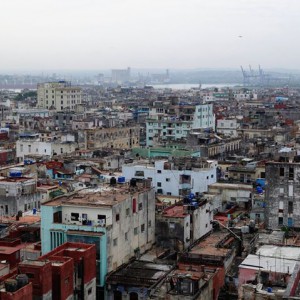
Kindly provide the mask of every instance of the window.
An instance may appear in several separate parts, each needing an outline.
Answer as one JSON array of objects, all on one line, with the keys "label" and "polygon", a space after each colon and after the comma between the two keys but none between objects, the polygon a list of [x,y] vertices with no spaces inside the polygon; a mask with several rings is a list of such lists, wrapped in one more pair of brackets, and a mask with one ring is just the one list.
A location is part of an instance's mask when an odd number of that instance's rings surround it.
[{"label": "window", "polygon": [[211,178],[214,178],[214,175],[212,173]]},{"label": "window", "polygon": [[143,203],[139,203],[138,207],[139,209],[139,211],[143,209]]},{"label": "window", "polygon": [[143,233],[145,230],[145,224],[142,224],[141,227],[141,232]]},{"label": "window", "polygon": [[116,238],[114,239],[113,240],[113,246],[117,246],[118,242],[118,239]]},{"label": "window", "polygon": [[278,220],[278,225],[283,225],[283,217],[279,217]]},{"label": "window", "polygon": [[31,150],[31,145],[28,145],[28,151],[30,154]]},{"label": "window", "polygon": [[157,182],[157,187],[161,187],[161,185],[162,187],[161,182]]},{"label": "window", "polygon": [[138,233],[138,227],[135,227],[134,230],[134,235],[137,235]]},{"label": "window", "polygon": [[129,216],[130,210],[128,207],[126,210],[126,216]]},{"label": "window", "polygon": [[176,228],[175,227],[175,223],[174,222],[170,222],[169,224],[169,228],[172,229]]},{"label": "window", "polygon": [[91,295],[92,293],[92,287],[88,289],[88,295]]},{"label": "window", "polygon": [[288,203],[288,213],[291,214],[293,213],[293,203],[294,202],[290,201]]},{"label": "window", "polygon": [[157,173],[161,174],[161,170],[157,170]]},{"label": "window", "polygon": [[137,203],[136,198],[133,198],[132,201],[132,209],[133,213],[136,213],[137,205]]},{"label": "window", "polygon": [[288,187],[288,195],[289,197],[293,197],[294,195],[293,187],[294,187],[291,183]]},{"label": "window", "polygon": [[79,213],[71,213],[71,221],[78,221],[79,219]]},{"label": "window", "polygon": [[279,212],[282,213],[283,212],[283,208],[284,206],[283,201],[279,201]]},{"label": "window", "polygon": [[120,214],[116,214],[116,218],[115,219],[117,223],[120,219]]},{"label": "window", "polygon": [[163,194],[163,190],[161,189],[157,189],[157,193],[159,194]]},{"label": "window", "polygon": [[279,170],[279,174],[281,177],[284,176],[284,169],[282,166]]},{"label": "window", "polygon": [[289,180],[293,180],[294,178],[294,168],[291,168],[290,166],[289,171]]},{"label": "window", "polygon": [[136,171],[135,174],[135,176],[144,176],[144,171]]},{"label": "window", "polygon": [[125,239],[127,242],[128,238],[128,232],[125,232]]},{"label": "window", "polygon": [[149,220],[148,223],[148,227],[151,227],[152,223],[151,225],[151,220]]},{"label": "window", "polygon": [[170,182],[170,178],[166,178],[166,182]]}]

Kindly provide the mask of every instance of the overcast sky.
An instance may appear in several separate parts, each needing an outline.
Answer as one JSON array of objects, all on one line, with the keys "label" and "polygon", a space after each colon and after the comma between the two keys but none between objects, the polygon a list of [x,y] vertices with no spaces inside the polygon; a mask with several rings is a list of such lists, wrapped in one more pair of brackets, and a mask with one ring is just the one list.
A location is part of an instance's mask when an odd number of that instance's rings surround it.
[{"label": "overcast sky", "polygon": [[300,69],[300,0],[295,0],[1,0],[0,7],[0,70],[13,70],[22,69],[26,70],[77,69],[103,69],[132,67],[138,68],[237,68],[241,65],[257,67],[259,63],[265,68],[281,68]]}]

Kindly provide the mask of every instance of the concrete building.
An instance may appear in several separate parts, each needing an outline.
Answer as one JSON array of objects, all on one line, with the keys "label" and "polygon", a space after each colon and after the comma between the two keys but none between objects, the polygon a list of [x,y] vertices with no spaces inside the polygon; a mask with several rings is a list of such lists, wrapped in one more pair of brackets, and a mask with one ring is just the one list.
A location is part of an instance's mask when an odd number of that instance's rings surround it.
[{"label": "concrete building", "polygon": [[156,193],[175,196],[183,195],[188,195],[191,193],[202,193],[207,191],[209,185],[216,182],[216,177],[217,161],[210,161],[202,160],[199,158],[178,158],[170,161],[166,160],[161,160],[153,162],[147,161],[140,161],[130,164],[123,165],[122,170],[123,174],[127,180],[132,179],[137,180],[150,179],[152,185],[155,189]]},{"label": "concrete building", "polygon": [[163,264],[157,264],[152,262],[144,261],[135,261],[129,264],[125,264],[117,270],[108,275],[107,280],[107,300],[124,299],[148,299],[148,295],[154,294],[156,290],[156,286],[161,283],[166,277],[170,271],[173,267],[171,265]]},{"label": "concrete building", "polygon": [[59,197],[42,205],[41,212],[42,252],[46,253],[67,241],[75,242],[92,243],[96,245],[97,285],[99,288],[104,286],[106,274],[114,270],[122,264],[127,262],[133,257],[138,256],[151,248],[155,240],[155,194],[153,189],[147,187],[146,182],[130,187],[126,184],[110,185],[96,191],[86,189],[71,195]]},{"label": "concrete building", "polygon": [[217,125],[216,129],[218,134],[221,134],[225,136],[236,137],[238,137],[238,133],[237,129],[239,129],[240,125],[238,124],[237,119],[220,119],[218,120],[217,121]]},{"label": "concrete building", "polygon": [[[91,300],[98,299],[104,299],[99,295],[97,294],[96,287],[96,266],[95,262],[96,258],[96,247],[95,245],[80,243],[80,241],[76,241],[73,243],[65,243],[43,256],[39,258],[39,262],[50,262],[52,274],[52,299],[68,300],[83,299]],[[27,261],[26,265],[28,269],[34,262]]]},{"label": "concrete building", "polygon": [[[286,247],[270,245],[264,245],[257,250],[256,254],[249,254],[239,266],[239,274],[238,278],[239,288],[239,299],[300,299],[297,297],[293,297],[289,298],[291,293],[297,296],[295,282],[299,283],[299,263],[300,247]],[[258,282],[257,287],[250,284],[252,282]]]},{"label": "concrete building", "polygon": [[32,178],[23,177],[9,177],[0,179],[0,203],[1,211],[0,209],[1,216],[6,216],[17,215],[19,211],[23,211],[22,212],[34,209],[34,208],[38,209],[40,206],[40,195],[36,191],[36,179]]},{"label": "concrete building", "polygon": [[174,106],[168,110],[161,108],[155,108],[155,114],[152,108],[150,112],[149,117],[146,121],[146,145],[149,146],[163,145],[170,142],[185,140],[190,130],[195,129],[209,129],[207,128],[215,129],[215,116],[213,112],[213,104],[200,104],[202,105],[190,106]]},{"label": "concrete building", "polygon": [[156,213],[156,245],[164,249],[172,249],[175,251],[182,251],[182,249],[187,249],[189,246],[212,230],[213,210],[211,204],[204,198],[196,197],[192,199],[185,198],[182,204],[178,204],[172,205],[161,211]]},{"label": "concrete building", "polygon": [[139,126],[132,126],[130,127],[126,127],[104,128],[97,128],[82,130],[78,130],[78,141],[80,149],[111,148],[122,149],[129,149],[139,147],[139,138],[140,130]]},{"label": "concrete building", "polygon": [[251,206],[253,189],[252,185],[240,184],[225,183],[221,183],[217,182],[208,186],[208,193],[214,195],[220,195],[220,200],[222,204],[223,207],[225,205],[223,204],[231,203],[235,205],[239,205],[241,207],[248,208]]},{"label": "concrete building", "polygon": [[292,159],[282,162],[278,161],[274,162],[268,162],[266,165],[266,177],[267,181],[266,188],[266,211],[265,209],[266,226],[270,229],[278,229],[284,227],[291,227],[300,228],[300,216],[299,212],[300,202],[300,187],[299,183],[300,177],[300,163],[296,162]]},{"label": "concrete building", "polygon": [[18,161],[23,161],[26,156],[30,157],[41,156],[52,158],[53,155],[59,155],[74,152],[78,145],[75,141],[63,141],[63,137],[43,137],[42,134],[21,134],[19,139],[16,143],[16,157],[20,160]]},{"label": "concrete building", "polygon": [[121,83],[126,82],[130,80],[130,75],[131,71],[129,67],[126,69],[113,69],[111,72],[112,82],[119,83]]},{"label": "concrete building", "polygon": [[42,108],[51,109],[58,111],[62,111],[67,109],[71,110],[75,110],[76,106],[81,104],[82,100],[82,91],[80,87],[72,86],[70,82],[62,81],[57,82],[53,82],[43,83],[38,84],[37,89],[37,104],[38,108]]}]

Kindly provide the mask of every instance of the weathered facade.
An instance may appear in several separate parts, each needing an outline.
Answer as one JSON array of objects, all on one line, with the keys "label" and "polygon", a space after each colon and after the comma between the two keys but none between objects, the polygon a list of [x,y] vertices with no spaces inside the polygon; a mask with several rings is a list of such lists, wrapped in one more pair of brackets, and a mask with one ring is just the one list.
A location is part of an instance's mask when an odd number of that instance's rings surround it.
[{"label": "weathered facade", "polygon": [[266,224],[268,229],[278,229],[285,226],[290,227],[300,227],[300,175],[300,163],[292,162],[270,162],[266,164],[266,176],[267,180],[266,191]]},{"label": "weathered facade", "polygon": [[134,126],[130,127],[105,128],[97,128],[85,130],[78,130],[78,138],[79,148],[82,149],[111,148],[122,149],[130,149],[135,147],[139,147],[139,138],[140,130],[139,126]]}]

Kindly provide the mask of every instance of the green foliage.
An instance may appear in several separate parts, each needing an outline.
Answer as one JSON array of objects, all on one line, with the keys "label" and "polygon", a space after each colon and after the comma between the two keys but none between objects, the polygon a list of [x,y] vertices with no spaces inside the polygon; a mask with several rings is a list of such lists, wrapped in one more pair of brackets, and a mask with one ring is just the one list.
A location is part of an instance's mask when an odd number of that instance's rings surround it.
[{"label": "green foliage", "polygon": [[35,91],[30,91],[26,92],[22,92],[18,94],[15,98],[15,100],[20,101],[22,101],[28,98],[36,98],[37,96],[37,92]]}]

